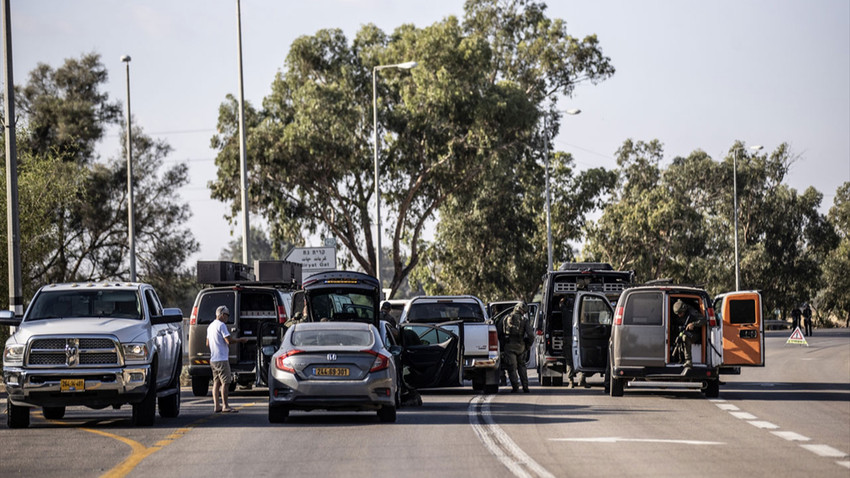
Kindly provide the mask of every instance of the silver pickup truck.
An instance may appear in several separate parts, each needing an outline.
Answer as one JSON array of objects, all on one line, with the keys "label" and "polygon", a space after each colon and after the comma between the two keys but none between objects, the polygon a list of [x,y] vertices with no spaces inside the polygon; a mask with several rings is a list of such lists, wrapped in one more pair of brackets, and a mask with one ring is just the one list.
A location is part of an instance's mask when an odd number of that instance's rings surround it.
[{"label": "silver pickup truck", "polygon": [[411,299],[400,316],[400,327],[409,324],[433,324],[450,331],[459,337],[462,345],[462,374],[452,383],[444,383],[439,386],[463,386],[462,380],[471,380],[473,389],[487,393],[497,393],[500,379],[499,373],[500,355],[498,336],[496,327],[488,317],[485,306],[481,300],[471,295],[459,295],[457,296],[422,296]]},{"label": "silver pickup truck", "polygon": [[96,409],[132,404],[132,425],[149,426],[154,423],[157,401],[161,417],[176,417],[180,410],[179,376],[182,370],[182,312],[178,309],[163,309],[153,286],[141,283],[76,283],[46,285],[37,292],[22,318],[16,318],[11,311],[0,311],[0,325],[10,325],[17,329],[6,342],[3,355],[3,376],[7,393],[7,421],[9,428],[26,428],[30,424],[30,407],[42,407],[45,419],[59,419],[64,417],[66,406],[85,406]]}]

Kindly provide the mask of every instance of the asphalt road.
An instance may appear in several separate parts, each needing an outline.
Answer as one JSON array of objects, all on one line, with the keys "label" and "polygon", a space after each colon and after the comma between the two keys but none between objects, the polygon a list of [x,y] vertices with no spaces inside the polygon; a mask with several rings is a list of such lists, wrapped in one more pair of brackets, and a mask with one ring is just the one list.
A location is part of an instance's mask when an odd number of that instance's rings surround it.
[{"label": "asphalt road", "polygon": [[741,376],[725,376],[719,399],[707,401],[699,391],[627,389],[624,398],[604,396],[598,376],[590,380],[592,389],[540,388],[532,374],[532,394],[475,395],[468,388],[424,392],[422,407],[401,409],[396,424],[380,424],[373,413],[293,412],[286,424],[272,425],[267,422],[267,399],[264,391],[238,391],[231,399],[239,414],[212,414],[211,397],[194,397],[184,388],[181,415],[175,419],[160,419],[150,428],[130,427],[130,408],[98,410],[72,407],[63,420],[48,421],[34,411],[31,428],[12,431],[0,422],[0,476],[78,477],[109,476],[187,477],[202,476],[389,476],[424,477],[677,476],[791,476],[850,477],[850,333],[847,329],[818,330],[807,346],[785,345],[789,331],[768,332],[766,368],[745,369]]}]

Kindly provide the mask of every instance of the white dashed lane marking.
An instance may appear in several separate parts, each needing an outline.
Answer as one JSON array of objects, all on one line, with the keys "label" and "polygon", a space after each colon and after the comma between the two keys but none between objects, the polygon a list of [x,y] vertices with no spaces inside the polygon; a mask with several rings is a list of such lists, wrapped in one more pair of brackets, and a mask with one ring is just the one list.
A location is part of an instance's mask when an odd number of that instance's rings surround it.
[{"label": "white dashed lane marking", "polygon": [[[727,403],[722,399],[712,399],[711,401],[720,409],[728,412],[733,416],[739,419],[746,421],[757,428],[775,430],[770,432],[773,434],[788,441],[797,442],[801,442],[810,441],[811,439],[807,437],[791,431],[775,431],[780,427],[770,422],[758,420],[757,417],[749,413],[741,411],[737,406]],[[834,458],[843,458],[848,456],[847,454],[830,446],[821,444],[799,444],[799,446],[821,457]],[[838,465],[850,469],[850,461],[843,460],[834,462]]]}]

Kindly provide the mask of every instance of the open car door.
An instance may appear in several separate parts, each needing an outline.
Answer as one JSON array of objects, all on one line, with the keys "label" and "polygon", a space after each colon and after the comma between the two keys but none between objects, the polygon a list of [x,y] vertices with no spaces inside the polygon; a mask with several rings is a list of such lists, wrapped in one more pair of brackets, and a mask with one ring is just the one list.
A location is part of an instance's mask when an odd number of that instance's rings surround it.
[{"label": "open car door", "polygon": [[407,370],[404,379],[408,385],[414,388],[432,388],[458,386],[462,385],[462,364],[461,338],[455,333],[442,326],[454,324],[458,329],[462,329],[461,322],[436,325],[416,323],[407,323],[400,326],[400,340],[402,348],[401,359]]},{"label": "open car door", "polygon": [[574,367],[577,371],[590,372],[603,372],[607,370],[608,364],[608,351],[614,312],[606,296],[596,293],[578,292],[576,297],[572,320],[573,341],[571,348]]},{"label": "open car door", "polygon": [[764,329],[761,302],[761,294],[757,291],[740,291],[723,294],[716,297],[714,303],[715,313],[722,322],[723,338],[723,366],[764,366]]}]

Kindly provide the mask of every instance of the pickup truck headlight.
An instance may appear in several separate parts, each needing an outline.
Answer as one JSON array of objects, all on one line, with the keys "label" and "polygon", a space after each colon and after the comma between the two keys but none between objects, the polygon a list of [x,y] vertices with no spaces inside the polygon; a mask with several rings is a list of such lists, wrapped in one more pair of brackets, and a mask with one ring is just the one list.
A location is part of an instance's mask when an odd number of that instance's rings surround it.
[{"label": "pickup truck headlight", "polygon": [[146,344],[139,343],[135,344],[131,343],[132,344],[122,344],[125,362],[143,362],[147,360],[148,356],[148,348]]},{"label": "pickup truck headlight", "polygon": [[3,356],[3,366],[23,366],[23,358],[25,349],[25,345],[21,344],[14,344],[10,345],[6,345]]}]

